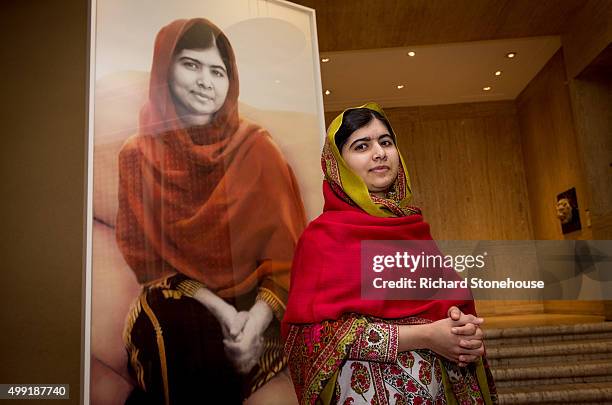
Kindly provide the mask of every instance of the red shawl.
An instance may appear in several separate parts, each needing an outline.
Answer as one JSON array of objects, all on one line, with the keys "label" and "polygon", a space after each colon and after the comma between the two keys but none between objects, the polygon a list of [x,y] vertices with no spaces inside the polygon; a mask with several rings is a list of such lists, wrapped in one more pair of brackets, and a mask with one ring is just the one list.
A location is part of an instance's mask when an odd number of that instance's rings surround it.
[{"label": "red shawl", "polygon": [[417,214],[400,217],[383,218],[369,215],[360,208],[349,204],[337,196],[325,180],[323,189],[325,200],[324,213],[309,224],[300,239],[293,262],[290,293],[283,323],[283,334],[287,334],[289,324],[317,323],[322,321],[339,319],[342,314],[355,313],[386,319],[413,317],[425,318],[433,321],[447,317],[447,312],[450,306],[457,305],[466,313],[475,314],[473,301],[449,301],[367,300],[361,299],[360,249],[362,240],[431,240],[429,225]]},{"label": "red shawl", "polygon": [[227,67],[230,85],[225,103],[206,126],[184,128],[177,115],[168,85],[168,73],[176,43],[187,29],[196,23],[210,25],[219,37],[222,32],[206,19],[177,20],[163,28],[157,35],[151,75],[149,100],[141,112],[139,134],[129,139],[121,150],[119,158],[119,205],[116,234],[119,247],[124,257],[141,282],[147,282],[169,272],[179,272],[201,282],[222,297],[239,295],[262,283],[283,298],[288,285],[288,272],[295,245],[305,223],[305,216],[299,190],[291,169],[265,129],[238,118],[238,79],[234,55],[229,48],[230,60]]}]

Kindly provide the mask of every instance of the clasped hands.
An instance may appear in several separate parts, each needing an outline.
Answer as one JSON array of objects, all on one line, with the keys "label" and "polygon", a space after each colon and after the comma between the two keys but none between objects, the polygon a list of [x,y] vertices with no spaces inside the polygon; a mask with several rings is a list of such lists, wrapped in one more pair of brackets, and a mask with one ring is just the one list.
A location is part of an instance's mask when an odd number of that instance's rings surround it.
[{"label": "clasped hands", "polygon": [[263,351],[264,341],[263,334],[273,317],[271,308],[265,303],[261,301],[256,301],[252,308],[248,311],[238,311],[230,304],[223,308],[218,319],[220,323],[224,338],[225,352],[228,358],[239,373],[246,374],[256,365]]},{"label": "clasped hands", "polygon": [[480,326],[485,319],[465,314],[455,306],[448,309],[448,318],[442,319],[431,324],[430,344],[432,350],[446,358],[457,363],[462,367],[477,360],[484,354],[484,350],[483,339],[484,335]]},{"label": "clasped hands", "polygon": [[192,296],[208,309],[218,321],[221,327],[226,355],[238,372],[244,374],[248,373],[257,363],[263,351],[263,334],[273,318],[272,309],[264,302],[257,300],[249,311],[237,311],[235,307],[228,303],[206,288],[201,287]]}]

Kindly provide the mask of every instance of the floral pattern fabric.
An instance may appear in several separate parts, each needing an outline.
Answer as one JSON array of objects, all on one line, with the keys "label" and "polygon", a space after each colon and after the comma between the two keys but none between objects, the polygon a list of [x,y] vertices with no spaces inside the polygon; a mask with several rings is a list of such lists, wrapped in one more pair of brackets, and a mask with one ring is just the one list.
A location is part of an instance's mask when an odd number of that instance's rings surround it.
[{"label": "floral pattern fabric", "polygon": [[399,319],[391,323],[378,319],[350,316],[339,320],[323,322],[319,324],[292,325],[285,348],[293,381],[301,404],[329,404],[354,405],[361,404],[394,405],[410,404],[453,405],[492,404],[497,402],[495,387],[485,359],[467,367],[462,368],[428,350],[398,352],[399,336],[399,324],[414,324],[429,322],[418,318]]},{"label": "floral pattern fabric", "polygon": [[387,323],[373,322],[367,325],[356,338],[351,347],[349,354],[349,359],[383,362],[393,362],[398,354],[399,334],[397,325]]},{"label": "floral pattern fabric", "polygon": [[351,360],[347,361],[341,368],[336,382],[335,403],[342,404],[387,404],[391,405],[410,404],[446,404],[439,363],[436,361],[436,357],[427,351],[401,352],[395,363],[386,363]]}]

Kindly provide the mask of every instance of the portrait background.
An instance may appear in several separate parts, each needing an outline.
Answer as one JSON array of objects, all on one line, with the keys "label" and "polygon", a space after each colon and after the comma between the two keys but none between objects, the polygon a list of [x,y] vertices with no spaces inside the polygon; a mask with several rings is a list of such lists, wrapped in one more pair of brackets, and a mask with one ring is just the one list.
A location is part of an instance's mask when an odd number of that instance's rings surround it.
[{"label": "portrait background", "polygon": [[89,140],[93,143],[93,181],[91,231],[91,264],[88,269],[92,316],[85,323],[91,326],[91,341],[86,343],[86,356],[91,354],[90,367],[86,367],[85,391],[93,403],[110,401],[120,403],[131,389],[126,366],[127,359],[122,339],[125,315],[141,289],[133,273],[124,260],[115,242],[115,225],[118,201],[118,153],[126,139],[138,131],[138,113],[148,97],[148,85],[155,37],[159,29],[175,19],[201,17],[208,19],[221,28],[230,40],[236,56],[240,83],[239,114],[268,130],[296,175],[309,221],[322,211],[320,152],[325,131],[314,15],[312,10],[283,1],[208,0],[204,1],[183,0],[171,2],[99,0],[94,3],[91,61],[94,66],[91,79],[93,130]]}]

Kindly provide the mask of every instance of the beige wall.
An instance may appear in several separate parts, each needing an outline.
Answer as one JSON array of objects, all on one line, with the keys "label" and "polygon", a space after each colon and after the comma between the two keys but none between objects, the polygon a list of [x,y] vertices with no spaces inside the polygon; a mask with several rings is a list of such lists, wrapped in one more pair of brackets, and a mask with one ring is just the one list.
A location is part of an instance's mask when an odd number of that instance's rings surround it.
[{"label": "beige wall", "polygon": [[[559,50],[551,59],[519,96],[516,101],[521,132],[521,136],[531,215],[535,239],[593,239],[592,228],[588,227],[586,209],[592,209],[590,190],[586,181],[583,156],[580,152],[572,111],[572,104],[567,82],[563,51]],[[582,226],[582,230],[563,235],[559,221],[555,216],[554,204],[557,194],[572,187],[576,188]],[[604,315],[603,303],[594,301],[543,301],[544,312]]]},{"label": "beige wall", "polygon": [[578,145],[583,158],[586,181],[589,189],[592,217],[593,235],[595,239],[612,239],[612,136],[612,75],[612,17],[612,2],[605,0],[589,0],[572,21],[562,37],[567,67],[567,73]]},{"label": "beige wall", "polygon": [[570,81],[573,109],[579,147],[585,162],[585,176],[590,189],[593,239],[612,239],[612,79],[609,71],[604,75],[599,74],[589,75],[583,75]]},{"label": "beige wall", "polygon": [[[589,194],[586,186],[575,133],[569,93],[565,78],[565,68],[562,50],[559,50],[516,99],[528,192],[530,209],[535,239],[591,239],[590,229],[586,225],[586,210],[589,206]],[[561,231],[560,223],[555,214],[556,195],[572,187],[576,188],[581,220],[583,229],[564,236]]]},{"label": "beige wall", "polygon": [[2,87],[2,127],[0,164],[2,176],[0,184],[0,208],[2,228],[2,276],[0,344],[1,360],[0,383],[70,383],[70,400],[64,403],[79,403],[81,363],[81,316],[84,244],[83,240],[85,181],[87,38],[88,29],[87,2],[72,0],[57,1],[2,1],[0,16],[0,36],[5,42],[0,48]]}]

